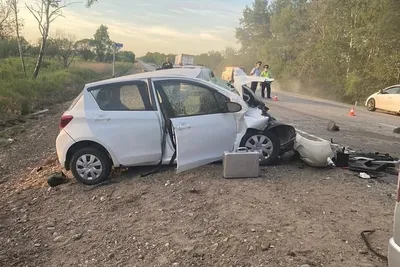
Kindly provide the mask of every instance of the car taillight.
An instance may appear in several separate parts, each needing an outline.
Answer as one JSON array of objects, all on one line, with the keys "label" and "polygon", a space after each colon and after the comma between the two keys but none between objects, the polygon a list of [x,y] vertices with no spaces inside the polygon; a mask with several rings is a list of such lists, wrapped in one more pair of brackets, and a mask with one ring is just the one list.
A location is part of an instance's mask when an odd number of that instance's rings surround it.
[{"label": "car taillight", "polygon": [[59,126],[60,130],[64,128],[72,121],[73,117],[72,115],[63,115],[61,118]]}]

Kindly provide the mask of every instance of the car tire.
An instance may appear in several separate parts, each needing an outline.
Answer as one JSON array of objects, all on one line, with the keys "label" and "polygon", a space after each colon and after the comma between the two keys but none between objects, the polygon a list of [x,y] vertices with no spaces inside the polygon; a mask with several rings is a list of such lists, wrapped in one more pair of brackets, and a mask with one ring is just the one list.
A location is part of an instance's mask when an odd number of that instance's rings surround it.
[{"label": "car tire", "polygon": [[[260,156],[260,163],[259,161],[260,166],[266,166],[275,163],[278,158],[280,154],[280,142],[278,138],[274,133],[268,131],[264,132],[250,131],[245,134],[240,143],[240,147],[246,147],[250,151],[260,151],[261,144],[266,145],[262,156]],[[265,153],[268,151],[270,153]]]},{"label": "car tire", "polygon": [[110,160],[107,154],[100,150],[96,148],[91,147],[87,147],[79,150],[73,154],[70,165],[70,169],[74,177],[80,182],[86,185],[94,185],[102,182],[107,180],[111,172],[112,165]]},{"label": "car tire", "polygon": [[367,110],[370,111],[374,111],[376,110],[376,106],[375,99],[372,98],[368,100],[367,105]]}]

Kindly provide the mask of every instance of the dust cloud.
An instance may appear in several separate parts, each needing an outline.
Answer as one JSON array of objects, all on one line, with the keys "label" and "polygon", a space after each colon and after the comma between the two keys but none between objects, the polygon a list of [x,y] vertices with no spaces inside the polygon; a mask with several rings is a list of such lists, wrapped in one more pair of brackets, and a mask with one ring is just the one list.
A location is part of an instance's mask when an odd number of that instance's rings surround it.
[{"label": "dust cloud", "polygon": [[341,97],[334,92],[323,87],[324,86],[319,86],[314,84],[302,82],[301,80],[297,79],[290,79],[284,80],[274,81],[272,85],[272,91],[290,92],[293,93],[305,95],[312,97],[316,97],[336,101],[341,101]]}]

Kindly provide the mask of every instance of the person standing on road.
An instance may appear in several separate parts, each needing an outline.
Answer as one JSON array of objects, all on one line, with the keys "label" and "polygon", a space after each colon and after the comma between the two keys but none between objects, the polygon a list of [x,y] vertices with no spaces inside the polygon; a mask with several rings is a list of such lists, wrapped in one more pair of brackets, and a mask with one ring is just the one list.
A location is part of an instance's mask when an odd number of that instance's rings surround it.
[{"label": "person standing on road", "polygon": [[[267,99],[271,99],[271,81],[264,81],[261,85],[261,94],[262,98],[265,98],[265,88],[267,88]],[[271,74],[269,70],[269,65],[265,65],[263,70],[260,75],[262,77],[268,79],[272,78]]]},{"label": "person standing on road", "polygon": [[[260,62],[259,60],[256,64],[255,69],[254,67],[250,73],[251,76],[260,76],[261,73],[260,68],[262,64],[261,60]],[[255,92],[257,88],[258,82],[252,82],[251,85],[251,89],[255,94]]]},{"label": "person standing on road", "polygon": [[172,69],[173,67],[172,63],[170,62],[168,57],[166,57],[166,59],[164,63],[162,65],[161,69]]}]

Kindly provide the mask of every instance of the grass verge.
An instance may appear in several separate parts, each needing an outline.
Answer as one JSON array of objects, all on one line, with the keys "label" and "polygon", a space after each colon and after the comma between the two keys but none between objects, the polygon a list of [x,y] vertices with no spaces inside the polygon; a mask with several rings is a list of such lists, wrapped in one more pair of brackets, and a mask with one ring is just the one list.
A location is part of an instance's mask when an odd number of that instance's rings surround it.
[{"label": "grass verge", "polygon": [[[64,69],[57,61],[45,61],[38,79],[32,79],[31,74],[33,71],[35,60],[27,58],[27,78],[24,75],[18,58],[8,58],[0,62],[0,118],[4,119],[11,117],[27,114],[35,110],[54,104],[70,100],[77,95],[86,83],[87,83],[112,77],[112,65],[110,64],[89,62],[91,63],[76,61],[70,68]],[[116,63],[116,71],[117,76],[124,75],[133,69],[134,64],[130,63]]]}]

